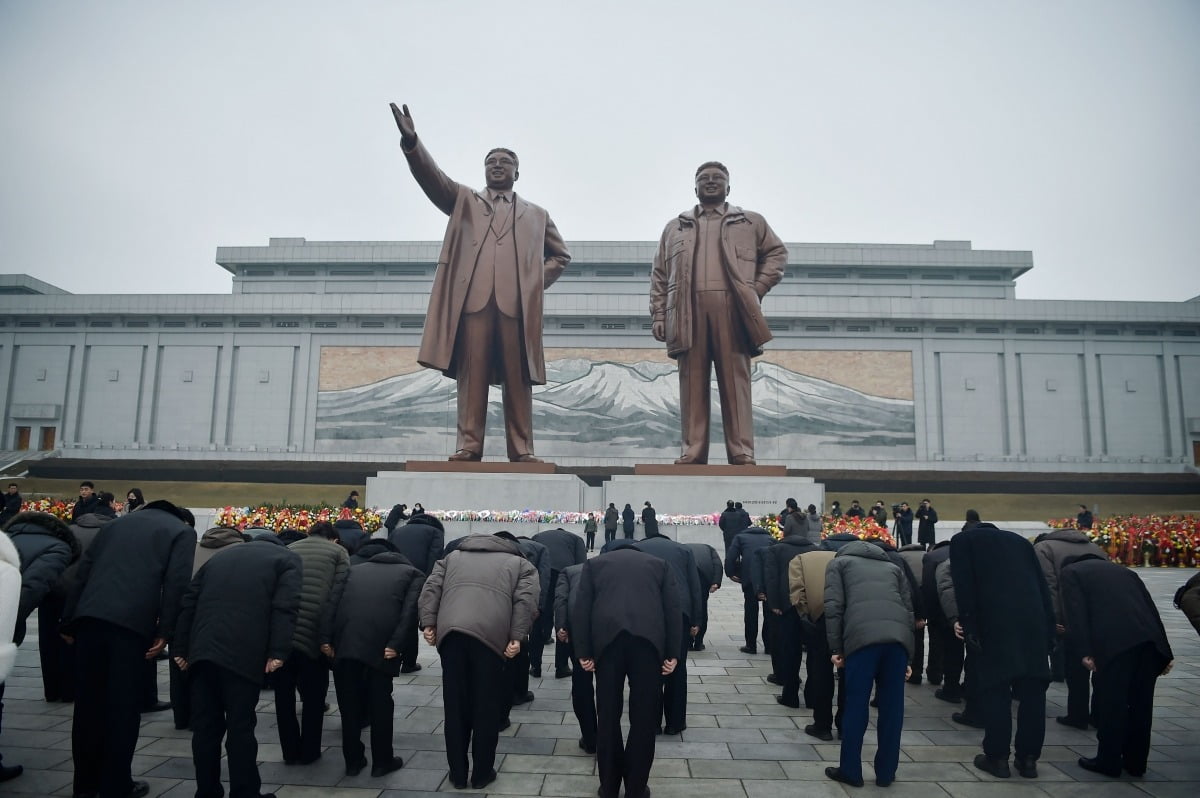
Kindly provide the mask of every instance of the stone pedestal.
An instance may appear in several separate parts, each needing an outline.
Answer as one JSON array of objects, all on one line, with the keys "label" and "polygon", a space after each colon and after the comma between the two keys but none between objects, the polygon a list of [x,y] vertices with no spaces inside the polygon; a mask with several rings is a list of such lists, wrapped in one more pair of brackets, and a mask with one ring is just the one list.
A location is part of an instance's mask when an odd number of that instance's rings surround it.
[{"label": "stone pedestal", "polygon": [[554,474],[552,464],[468,463],[437,463],[436,466],[455,466],[439,470],[413,470],[414,463],[407,463],[408,470],[380,472],[366,481],[366,505],[387,509],[398,502],[412,507],[417,501],[427,509],[448,510],[478,509],[501,510],[527,509],[577,511],[584,509],[584,482],[573,474]]}]

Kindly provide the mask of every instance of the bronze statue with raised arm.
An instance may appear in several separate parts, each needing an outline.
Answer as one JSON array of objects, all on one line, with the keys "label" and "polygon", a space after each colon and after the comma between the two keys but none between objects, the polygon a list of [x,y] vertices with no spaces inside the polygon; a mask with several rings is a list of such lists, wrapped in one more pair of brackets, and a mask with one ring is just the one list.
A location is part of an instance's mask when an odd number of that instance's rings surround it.
[{"label": "bronze statue with raised arm", "polygon": [[671,220],[663,231],[651,273],[650,306],[653,336],[667,345],[668,355],[678,361],[683,452],[676,465],[704,464],[708,462],[711,405],[710,398],[711,372],[715,364],[728,462],[733,465],[755,465],[751,393],[751,360],[772,337],[759,305],[763,296],[782,279],[788,255],[786,248],[761,215],[727,203],[730,176],[726,167],[716,161],[700,165],[695,175],[695,192],[700,203]]},{"label": "bronze statue with raised arm", "polygon": [[564,242],[547,211],[517,195],[512,188],[520,173],[516,154],[504,148],[493,149],[484,157],[485,189],[477,190],[451,180],[438,167],[417,135],[409,107],[392,104],[391,109],[401,134],[401,146],[414,178],[435,206],[450,216],[432,289],[417,362],[457,381],[457,449],[450,461],[477,461],[482,459],[489,384],[502,385],[508,459],[514,462],[542,462],[534,454],[532,414],[532,385],[546,383],[542,335],[544,290],[556,281],[571,259]]}]

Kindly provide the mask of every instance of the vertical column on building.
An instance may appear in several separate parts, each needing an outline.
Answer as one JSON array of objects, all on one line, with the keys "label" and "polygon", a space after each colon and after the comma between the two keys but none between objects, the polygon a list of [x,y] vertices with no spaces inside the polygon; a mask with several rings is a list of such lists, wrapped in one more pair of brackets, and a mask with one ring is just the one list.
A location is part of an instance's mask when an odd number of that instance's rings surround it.
[{"label": "vertical column on building", "polygon": [[153,427],[158,398],[158,374],[160,346],[159,332],[155,331],[148,334],[142,352],[142,364],[137,413],[135,425],[135,443],[153,444]]},{"label": "vertical column on building", "polygon": [[1005,443],[1004,455],[1026,455],[1022,412],[1021,388],[1019,370],[1019,357],[1014,350],[1013,341],[1006,339],[1003,344],[1002,361],[1004,387]]},{"label": "vertical column on building", "polygon": [[221,446],[229,444],[229,423],[234,397],[233,367],[234,357],[234,333],[230,332],[221,336],[222,343],[217,348],[216,373],[214,383],[212,430],[209,443]]},{"label": "vertical column on building", "polygon": [[0,334],[0,407],[3,411],[2,417],[4,426],[0,431],[0,449],[16,449],[15,432],[11,416],[12,388],[11,384],[15,358],[14,334],[8,332]]},{"label": "vertical column on building", "polygon": [[[913,349],[914,357],[914,417],[918,413],[923,417],[924,423],[917,426],[918,433],[923,427],[924,435],[916,438],[916,461],[921,462],[931,462],[935,453],[942,454],[941,435],[940,384],[939,386],[933,338],[923,337]],[[919,356],[921,361],[919,369],[915,360]]]},{"label": "vertical column on building", "polygon": [[1166,446],[1165,456],[1171,458],[1190,456],[1188,432],[1182,404],[1181,383],[1179,371],[1179,363],[1175,345],[1169,341],[1164,341],[1162,345],[1162,365],[1160,372],[1162,380],[1164,423]]},{"label": "vertical column on building", "polygon": [[315,416],[311,431],[309,421],[309,407],[315,406],[316,386],[310,382],[310,369],[312,345],[312,332],[304,332],[299,337],[299,345],[293,350],[293,380],[289,413],[288,448],[306,452],[315,451]]},{"label": "vertical column on building", "polygon": [[1088,456],[1098,457],[1107,455],[1104,433],[1103,407],[1096,349],[1094,342],[1085,340],[1083,346],[1083,406],[1081,410],[1086,420],[1087,439],[1085,443]]},{"label": "vertical column on building", "polygon": [[87,350],[86,331],[73,336],[74,340],[69,346],[66,391],[59,431],[61,436],[55,447],[59,448],[75,443],[79,438],[77,426],[81,417],[83,392],[82,387],[86,377],[86,358]]},{"label": "vertical column on building", "polygon": [[[316,425],[316,416],[320,385],[319,384],[321,345],[328,338],[324,335],[307,334],[306,345],[300,354],[297,381],[303,388],[308,399],[303,413],[303,424],[301,444],[301,451],[315,453],[316,449],[315,437]],[[303,382],[299,382],[299,372],[304,373]]]}]

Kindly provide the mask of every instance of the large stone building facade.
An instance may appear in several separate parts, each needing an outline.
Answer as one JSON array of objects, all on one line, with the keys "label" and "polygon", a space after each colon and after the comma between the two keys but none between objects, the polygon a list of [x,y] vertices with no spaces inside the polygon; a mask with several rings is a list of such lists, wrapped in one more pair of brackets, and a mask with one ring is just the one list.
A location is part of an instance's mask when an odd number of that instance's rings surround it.
[{"label": "large stone building facade", "polygon": [[[1016,280],[1033,267],[1031,252],[974,250],[969,242],[938,241],[930,245],[790,244],[786,278],[763,301],[775,337],[753,370],[758,461],[798,469],[1179,472],[1200,462],[1200,302],[1102,302],[1017,300]],[[415,364],[440,242],[319,242],[275,238],[265,247],[218,247],[217,262],[234,275],[231,295],[75,295],[23,275],[0,276],[0,450],[58,450],[72,456],[181,458],[324,459],[389,462],[443,458],[454,450],[454,383]],[[652,242],[573,242],[574,261],[546,295],[545,330],[548,384],[534,388],[537,454],[565,466],[620,466],[671,460],[679,454],[676,367],[651,336],[647,302]],[[504,458],[498,392],[491,412],[485,460]],[[714,408],[713,441],[721,441],[720,412]]]}]

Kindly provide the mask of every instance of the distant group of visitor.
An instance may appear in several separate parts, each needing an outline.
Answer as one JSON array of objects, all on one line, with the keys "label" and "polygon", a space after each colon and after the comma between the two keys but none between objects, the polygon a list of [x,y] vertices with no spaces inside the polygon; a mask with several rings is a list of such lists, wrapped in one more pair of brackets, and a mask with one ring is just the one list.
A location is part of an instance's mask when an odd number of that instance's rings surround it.
[{"label": "distant group of visitor", "polygon": [[[553,645],[554,679],[569,679],[581,750],[596,755],[601,796],[646,795],[657,735],[677,735],[687,729],[687,658],[706,649],[709,598],[727,576],[743,588],[746,655],[768,654],[779,705],[813,712],[805,733],[821,741],[841,738],[840,762],[825,771],[830,778],[854,787],[863,784],[862,749],[871,706],[878,707],[874,781],[887,787],[898,773],[905,683],[937,685],[936,698],[963,707],[951,719],[984,729],[983,750],[973,764],[994,777],[1020,776],[1035,778],[1044,737],[1046,685],[1057,675],[1068,683],[1066,726],[1099,728],[1099,748],[1079,766],[1107,775],[1146,773],[1155,679],[1170,670],[1173,656],[1157,611],[1137,573],[1113,563],[1078,530],[1055,530],[1031,542],[968,514],[963,530],[927,551],[921,543],[894,547],[845,532],[823,535],[816,507],[787,502],[777,541],[732,499],[720,517],[725,556],[706,543],[681,544],[662,535],[649,501],[640,515],[646,539],[633,540],[633,509],[610,506],[583,536],[557,527],[524,538],[505,531],[447,540],[442,523],[419,506],[396,505],[373,536],[350,518],[285,533],[215,527],[197,537],[191,512],[164,500],[142,503],[120,518],[86,482],[71,526],[46,513],[22,512],[8,520],[0,548],[0,639],[20,642],[28,616],[37,608],[46,699],[73,701],[74,795],[141,796],[150,788],[130,775],[141,711],[171,708],[178,729],[190,729],[197,795],[221,795],[221,751],[224,738],[231,795],[260,795],[255,714],[261,688],[272,689],[283,763],[300,767],[318,760],[331,675],[340,712],[345,774],[383,776],[405,765],[393,748],[392,678],[419,671],[418,638],[437,648],[440,657],[448,779],[453,788],[484,788],[494,780],[498,733],[510,725],[510,709],[536,699],[529,679],[542,677],[544,646]],[[1200,577],[1193,577],[1175,598],[1200,631]],[[157,702],[155,659],[169,656],[171,703]],[[0,645],[0,678],[11,668],[15,645]],[[606,529],[600,555],[588,558],[600,520]],[[21,767],[0,764],[0,781],[20,776]],[[629,692],[627,737],[622,734],[626,684]],[[1013,741],[1011,701],[1019,702]],[[370,758],[360,737],[369,728]]]}]

